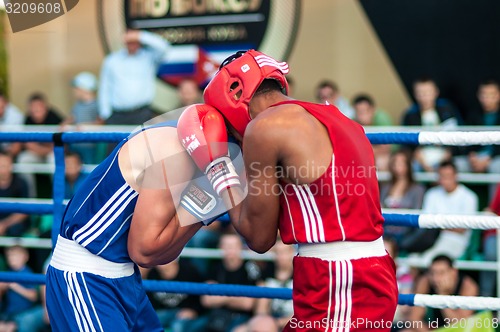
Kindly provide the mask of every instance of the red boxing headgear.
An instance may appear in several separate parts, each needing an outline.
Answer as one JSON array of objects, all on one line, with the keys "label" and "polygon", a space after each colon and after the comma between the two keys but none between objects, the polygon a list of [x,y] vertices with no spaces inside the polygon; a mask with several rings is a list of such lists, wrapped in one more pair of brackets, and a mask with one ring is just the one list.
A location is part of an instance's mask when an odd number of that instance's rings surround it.
[{"label": "red boxing headgear", "polygon": [[288,85],[285,76],[289,71],[287,62],[279,62],[272,58],[258,51],[252,50],[245,52],[238,52],[234,55],[228,58],[222,63],[221,67],[205,89],[204,94],[204,102],[214,107],[223,114],[223,115],[242,137],[246,128],[251,119],[249,112],[249,103],[254,94],[264,79],[275,79],[280,85],[286,94],[288,93]]}]

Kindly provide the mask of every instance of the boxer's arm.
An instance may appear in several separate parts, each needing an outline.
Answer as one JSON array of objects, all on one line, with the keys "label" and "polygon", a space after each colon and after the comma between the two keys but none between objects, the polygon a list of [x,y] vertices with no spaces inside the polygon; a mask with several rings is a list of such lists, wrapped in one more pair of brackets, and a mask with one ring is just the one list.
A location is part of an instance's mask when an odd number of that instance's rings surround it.
[{"label": "boxer's arm", "polygon": [[[176,141],[176,132],[171,133],[167,130],[152,131],[148,134],[149,150],[155,162],[144,164],[139,181],[135,184],[134,189],[139,193],[131,222],[128,239],[128,249],[131,259],[141,266],[148,267],[168,263],[179,255],[185,245],[201,226],[197,219],[181,207],[176,204],[185,186],[179,184],[186,183],[193,177],[194,168],[188,155],[184,153],[182,147],[173,145]],[[120,155],[122,161],[139,160],[145,159],[139,154],[147,150],[148,146],[127,144],[120,153],[127,153],[127,157]],[[164,145],[165,141],[172,141],[167,150]],[[124,174],[129,178],[131,173],[138,173],[130,171]],[[125,168],[126,162],[121,162],[121,169]],[[179,220],[183,221],[182,226]]]},{"label": "boxer's arm", "polygon": [[245,167],[247,172],[248,188],[248,193],[242,204],[239,218],[230,212],[233,221],[233,225],[244,238],[251,249],[260,253],[266,252],[273,246],[276,240],[280,206],[279,201],[280,189],[276,171],[282,137],[280,137],[281,130],[270,121],[261,121],[255,120],[247,127],[243,144]]},{"label": "boxer's arm", "polygon": [[[180,253],[185,245],[203,224],[197,222],[187,226],[181,226],[179,219],[192,218],[194,223],[197,220],[181,208],[176,209],[169,189],[155,189],[143,188],[140,193],[129,230],[128,245],[129,254],[133,261],[139,265],[145,267],[151,267],[156,265],[165,264],[176,258]],[[180,217],[177,213],[186,215]]]}]

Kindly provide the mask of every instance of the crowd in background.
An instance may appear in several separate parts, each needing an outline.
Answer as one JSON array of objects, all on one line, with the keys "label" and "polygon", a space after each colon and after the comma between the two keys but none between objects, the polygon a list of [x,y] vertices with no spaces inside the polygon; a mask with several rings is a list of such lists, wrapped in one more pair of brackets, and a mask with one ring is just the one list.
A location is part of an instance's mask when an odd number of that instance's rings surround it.
[{"label": "crowd in background", "polygon": [[[24,113],[11,103],[5,94],[0,94],[0,125],[57,125],[63,130],[69,125],[138,125],[158,115],[151,105],[154,95],[156,73],[162,56],[171,46],[162,38],[146,32],[128,31],[125,36],[125,47],[105,58],[99,78],[89,72],[81,72],[70,82],[75,104],[69,112],[61,112],[43,93],[35,92],[27,97]],[[391,209],[415,209],[420,213],[472,215],[484,210],[500,215],[500,190],[493,184],[466,185],[459,182],[458,175],[465,172],[500,174],[500,146],[474,146],[463,148],[373,145],[377,169],[388,172],[390,178],[380,182],[381,207]],[[455,260],[473,260],[496,261],[496,231],[481,231],[466,229],[428,230],[386,225],[384,238],[388,252],[395,257],[406,257],[409,264],[397,267],[400,293],[415,293],[495,296],[496,292],[495,273],[482,271],[465,274],[454,267]],[[500,124],[500,84],[490,79],[478,83],[477,96],[481,108],[460,113],[451,101],[440,98],[438,85],[431,78],[421,77],[414,81],[412,94],[415,102],[400,113],[399,120],[392,119],[369,93],[361,92],[349,100],[342,95],[339,86],[331,80],[318,81],[315,87],[316,102],[336,105],[343,114],[365,127],[400,125],[446,130],[464,125],[495,126]],[[222,249],[222,259],[182,258],[163,266],[141,270],[144,279],[149,279],[285,287],[292,288],[292,260],[296,250],[278,241],[272,250],[275,256],[274,261],[247,261],[240,256],[246,246],[228,223],[216,222],[198,231],[187,247]],[[212,296],[198,296],[157,292],[148,295],[167,331],[251,331],[263,325],[269,331],[279,331],[293,314],[292,301]],[[54,163],[52,143],[25,142],[21,143],[2,143],[0,154],[0,198],[51,198],[51,176],[34,172],[15,172],[14,165]],[[50,331],[43,307],[43,288],[15,283],[0,283],[0,331]],[[109,146],[92,143],[79,143],[66,146],[65,162],[66,168],[65,198],[69,200],[88,175],[81,166],[98,164],[109,152]],[[51,216],[38,216],[19,213],[0,213],[0,236],[50,238]],[[0,261],[0,269],[19,272],[43,272],[50,250],[30,249],[17,245],[6,249]],[[194,79],[187,77],[178,84],[179,107],[202,102],[202,89]],[[424,320],[425,309],[399,308],[395,320]],[[473,311],[445,309],[426,312],[437,319],[471,316]],[[415,179],[415,173],[428,172],[438,174],[436,183],[421,183]],[[425,265],[428,269],[413,268],[412,262]],[[293,98],[293,80],[290,93]]]}]

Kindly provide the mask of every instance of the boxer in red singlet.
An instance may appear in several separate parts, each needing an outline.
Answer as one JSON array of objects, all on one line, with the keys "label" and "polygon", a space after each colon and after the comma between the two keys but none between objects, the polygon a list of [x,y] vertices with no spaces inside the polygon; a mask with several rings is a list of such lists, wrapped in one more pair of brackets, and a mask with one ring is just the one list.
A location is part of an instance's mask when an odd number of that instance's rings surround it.
[{"label": "boxer in red singlet", "polygon": [[[394,262],[385,250],[382,239],[383,225],[373,151],[362,127],[346,117],[334,105],[323,105],[293,100],[286,96],[288,65],[254,50],[236,53],[225,61],[204,92],[205,103],[219,110],[223,118],[212,108],[201,104],[197,114],[183,115],[178,124],[179,131],[204,135],[208,142],[225,139],[225,123],[233,135],[241,141],[247,176],[248,194],[243,202],[230,212],[234,227],[246,240],[250,248],[263,254],[274,245],[278,231],[286,244],[298,244],[298,255],[294,259],[294,277],[293,290],[294,314],[284,331],[314,330],[321,331],[389,331],[397,303],[397,290]],[[201,169],[207,173],[217,192],[224,196],[236,191],[241,182],[235,179],[235,173],[228,160],[222,161],[223,152],[218,151],[218,155],[207,154],[203,157],[191,155]]]}]

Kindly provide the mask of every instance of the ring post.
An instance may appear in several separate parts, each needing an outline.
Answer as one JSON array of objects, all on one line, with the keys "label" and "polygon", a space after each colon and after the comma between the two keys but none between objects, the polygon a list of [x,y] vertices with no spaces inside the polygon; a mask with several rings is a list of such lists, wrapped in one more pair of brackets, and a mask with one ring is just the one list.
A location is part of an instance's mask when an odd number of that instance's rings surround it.
[{"label": "ring post", "polygon": [[62,221],[63,211],[64,208],[63,203],[65,191],[65,171],[64,148],[64,144],[62,138],[62,133],[54,133],[53,136],[54,147],[55,167],[53,181],[53,197],[54,209],[52,231],[52,247],[54,247],[59,233]]}]

